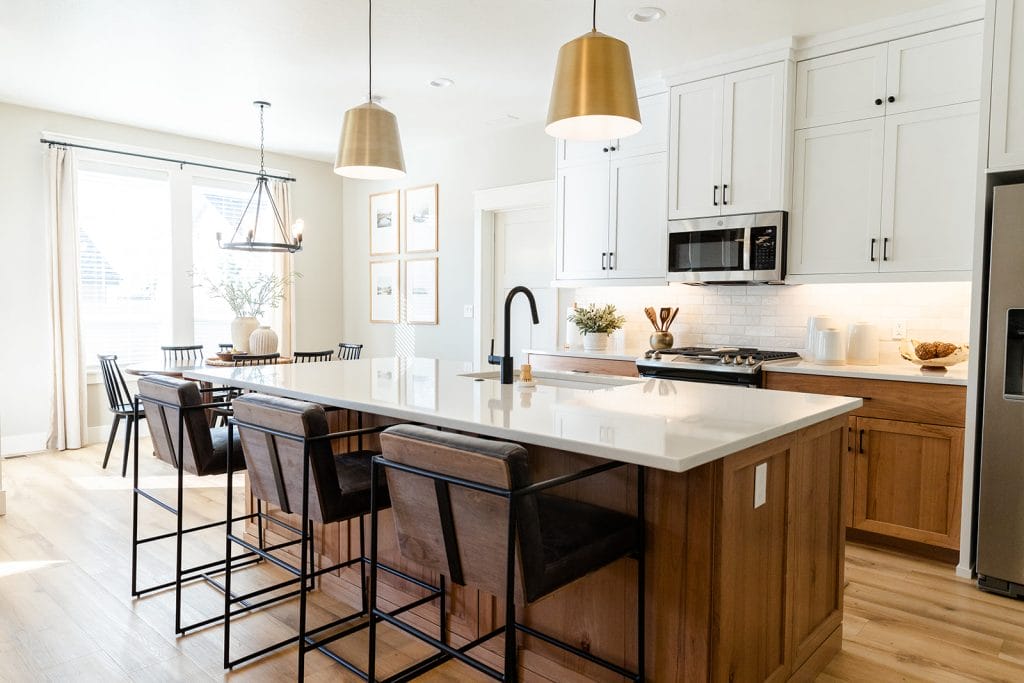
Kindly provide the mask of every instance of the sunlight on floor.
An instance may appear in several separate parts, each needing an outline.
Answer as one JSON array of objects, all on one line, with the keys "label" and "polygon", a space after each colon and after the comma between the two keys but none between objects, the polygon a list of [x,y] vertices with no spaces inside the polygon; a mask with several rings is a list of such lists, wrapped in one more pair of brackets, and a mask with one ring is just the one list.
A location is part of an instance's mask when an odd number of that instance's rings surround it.
[{"label": "sunlight on floor", "polygon": [[68,560],[31,560],[27,561],[0,561],[0,579],[18,574],[35,571],[57,565],[66,564]]}]

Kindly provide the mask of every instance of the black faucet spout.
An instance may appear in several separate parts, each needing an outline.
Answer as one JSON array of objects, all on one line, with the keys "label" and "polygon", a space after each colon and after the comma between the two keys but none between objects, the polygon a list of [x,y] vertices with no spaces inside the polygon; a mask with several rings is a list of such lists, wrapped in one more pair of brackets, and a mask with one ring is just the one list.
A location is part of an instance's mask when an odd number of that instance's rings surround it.
[{"label": "black faucet spout", "polygon": [[503,330],[504,354],[498,359],[493,354],[493,339],[492,343],[492,354],[488,358],[488,363],[500,365],[500,380],[502,384],[513,384],[513,359],[510,352],[510,330],[511,304],[516,295],[523,294],[527,299],[530,307],[533,324],[540,324],[534,294],[526,286],[515,286],[509,292],[504,303]]}]

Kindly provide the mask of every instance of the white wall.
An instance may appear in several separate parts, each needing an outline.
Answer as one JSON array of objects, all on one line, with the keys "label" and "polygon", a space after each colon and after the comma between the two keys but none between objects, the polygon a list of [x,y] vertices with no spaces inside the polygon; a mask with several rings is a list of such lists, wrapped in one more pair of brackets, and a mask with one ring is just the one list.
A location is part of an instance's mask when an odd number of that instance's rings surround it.
[{"label": "white wall", "polygon": [[[344,333],[347,341],[365,344],[364,356],[412,355],[469,361],[473,356],[473,320],[462,316],[464,305],[473,303],[473,193],[478,190],[554,178],[554,140],[543,132],[542,123],[498,131],[486,137],[461,139],[452,143],[419,149],[405,149],[408,176],[396,182],[345,181],[344,194]],[[435,326],[421,325],[397,325],[369,322],[369,195],[380,191],[417,186],[435,182],[439,184],[439,324]]]},{"label": "white wall", "polygon": [[[166,151],[171,155],[201,156],[248,167],[257,160],[253,150],[45,111],[0,103],[0,276],[0,413],[4,427],[4,453],[38,450],[47,431],[49,410],[48,374],[50,358],[47,303],[45,146],[37,142],[44,131]],[[305,276],[295,287],[296,339],[297,348],[329,348],[342,337],[341,304],[344,271],[337,267],[342,259],[342,182],[327,163],[268,153],[267,166],[289,172],[298,180],[292,187],[292,212],[305,219],[305,250],[295,256],[295,269]],[[107,419],[103,411],[92,407],[90,424]],[[89,395],[97,399],[102,394],[93,388]],[[161,257],[140,252],[140,257]]]}]

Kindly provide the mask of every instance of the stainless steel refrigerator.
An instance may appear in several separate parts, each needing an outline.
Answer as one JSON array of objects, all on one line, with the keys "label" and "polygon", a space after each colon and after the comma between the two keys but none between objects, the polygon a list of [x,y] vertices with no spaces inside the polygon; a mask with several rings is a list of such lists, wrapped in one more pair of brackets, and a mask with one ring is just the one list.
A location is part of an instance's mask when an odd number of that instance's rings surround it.
[{"label": "stainless steel refrigerator", "polygon": [[1016,597],[1024,597],[1024,184],[998,185],[992,189],[991,228],[987,282],[988,297],[984,367],[984,389],[981,414],[980,472],[979,476],[976,567],[979,588]]}]

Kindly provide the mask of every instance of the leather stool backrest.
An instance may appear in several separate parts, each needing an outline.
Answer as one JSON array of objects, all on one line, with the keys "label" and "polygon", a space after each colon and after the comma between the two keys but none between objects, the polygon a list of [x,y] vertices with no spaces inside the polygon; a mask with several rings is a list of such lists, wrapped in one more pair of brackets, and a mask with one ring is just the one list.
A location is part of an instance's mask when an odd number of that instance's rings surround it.
[{"label": "leather stool backrest", "polygon": [[[258,394],[247,394],[232,401],[235,420],[260,428],[238,425],[250,485],[256,497],[279,507],[283,512],[301,514],[304,448],[303,439],[329,434],[326,414],[322,406],[312,403]],[[317,522],[332,521],[338,518],[342,497],[332,450],[328,440],[310,442],[309,519]],[[268,429],[296,436],[299,440],[277,436],[259,428]]]},{"label": "leather stool backrest", "polygon": [[[158,457],[174,467],[178,467],[178,458],[182,457],[182,466],[185,471],[201,476],[213,468],[213,445],[206,411],[201,409],[188,409],[203,404],[203,399],[196,382],[168,376],[150,375],[141,378],[138,383],[138,396],[144,406],[154,449]],[[183,453],[178,454],[179,438],[179,418],[184,410],[184,426]],[[168,406],[155,403],[152,398],[172,405]]]},{"label": "leather stool backrest", "polygon": [[[444,574],[456,583],[475,587],[495,595],[503,595],[506,588],[509,498],[399,470],[385,467],[400,549],[405,558]],[[398,425],[383,432],[380,437],[384,460],[509,491],[528,486],[529,478],[526,448],[517,444],[485,439],[409,425]],[[535,496],[523,496],[518,499],[516,510],[517,542],[519,546],[515,600],[522,604],[524,572],[527,577],[543,569]]]}]

